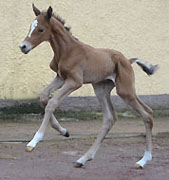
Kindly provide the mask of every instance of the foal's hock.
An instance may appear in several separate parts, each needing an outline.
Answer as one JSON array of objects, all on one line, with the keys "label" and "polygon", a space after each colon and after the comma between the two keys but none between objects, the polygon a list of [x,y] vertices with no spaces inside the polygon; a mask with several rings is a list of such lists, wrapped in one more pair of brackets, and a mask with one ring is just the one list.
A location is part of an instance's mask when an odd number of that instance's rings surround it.
[{"label": "foal's hock", "polygon": [[[139,99],[135,92],[134,73],[131,64],[135,62],[149,75],[151,75],[157,70],[157,66],[149,65],[140,59],[134,58],[128,60],[122,53],[111,49],[101,49],[90,46],[81,42],[71,35],[70,28],[65,26],[65,22],[59,16],[55,16],[51,7],[50,6],[46,12],[42,12],[33,5],[33,10],[36,16],[35,20],[31,24],[29,32],[24,41],[19,46],[22,52],[26,54],[41,43],[45,41],[49,42],[53,50],[54,54],[53,58],[50,64],[51,69],[56,72],[56,76],[52,82],[44,89],[40,92],[40,101],[45,110],[45,114],[41,126],[31,141],[27,144],[26,149],[28,151],[32,151],[43,138],[48,122],[50,121],[52,127],[58,131],[64,136],[68,137],[69,135],[68,131],[59,124],[53,113],[62,101],[65,98],[74,91],[79,88],[84,84],[91,83],[97,98],[100,103],[103,110],[103,124],[100,132],[91,148],[79,159],[77,161],[75,167],[81,167],[89,160],[93,159],[104,138],[117,120],[117,116],[110,98],[111,91],[115,86],[118,95],[128,104],[134,108],[142,117],[146,128],[146,146],[144,155],[142,159],[136,163],[136,168],[142,168],[146,163],[152,159],[152,135],[153,121],[152,110]],[[49,99],[51,93],[57,90],[59,89],[56,95]]]}]

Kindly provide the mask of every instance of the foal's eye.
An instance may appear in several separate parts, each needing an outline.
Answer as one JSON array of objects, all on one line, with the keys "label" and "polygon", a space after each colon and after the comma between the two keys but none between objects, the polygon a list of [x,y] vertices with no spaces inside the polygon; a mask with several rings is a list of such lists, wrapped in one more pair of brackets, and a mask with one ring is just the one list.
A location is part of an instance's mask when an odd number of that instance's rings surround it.
[{"label": "foal's eye", "polygon": [[38,32],[41,33],[44,31],[44,30],[40,28],[39,30],[38,28]]}]

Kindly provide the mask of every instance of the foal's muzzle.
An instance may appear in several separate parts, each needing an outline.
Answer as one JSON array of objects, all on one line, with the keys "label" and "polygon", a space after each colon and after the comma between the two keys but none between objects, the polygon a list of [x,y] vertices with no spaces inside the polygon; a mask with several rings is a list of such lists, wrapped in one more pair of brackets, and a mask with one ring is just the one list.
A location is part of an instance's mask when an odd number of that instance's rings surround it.
[{"label": "foal's muzzle", "polygon": [[28,52],[26,49],[26,45],[22,45],[24,46],[19,46],[19,47],[24,54],[27,54]]},{"label": "foal's muzzle", "polygon": [[27,54],[31,49],[32,51],[32,45],[28,42],[25,41],[23,42],[19,45],[19,47],[24,54]]}]

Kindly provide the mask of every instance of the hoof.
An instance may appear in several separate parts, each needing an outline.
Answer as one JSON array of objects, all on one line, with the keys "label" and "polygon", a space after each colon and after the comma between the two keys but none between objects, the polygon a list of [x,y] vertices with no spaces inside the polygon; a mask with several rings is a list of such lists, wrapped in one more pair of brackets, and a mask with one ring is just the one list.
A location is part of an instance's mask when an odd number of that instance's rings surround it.
[{"label": "hoof", "polygon": [[93,159],[94,158],[90,158],[86,161],[92,161]]},{"label": "hoof", "polygon": [[34,147],[28,146],[26,146],[26,151],[29,152],[33,151],[34,149]]},{"label": "hoof", "polygon": [[69,137],[69,132],[67,130],[65,135],[63,136],[68,137]]},{"label": "hoof", "polygon": [[83,164],[81,163],[76,162],[74,166],[75,168],[79,168],[83,167]]},{"label": "hoof", "polygon": [[135,165],[136,170],[137,169],[143,169],[142,165],[141,167],[137,162]]}]

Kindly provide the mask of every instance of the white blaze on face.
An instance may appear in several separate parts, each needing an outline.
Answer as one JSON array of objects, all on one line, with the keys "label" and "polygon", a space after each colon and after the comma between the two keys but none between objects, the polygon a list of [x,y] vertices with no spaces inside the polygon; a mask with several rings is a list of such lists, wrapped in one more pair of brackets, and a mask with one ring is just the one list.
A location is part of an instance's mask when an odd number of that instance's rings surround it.
[{"label": "white blaze on face", "polygon": [[34,20],[31,26],[31,29],[28,36],[30,38],[32,34],[33,30],[34,31],[38,24],[38,21],[36,20]]}]

